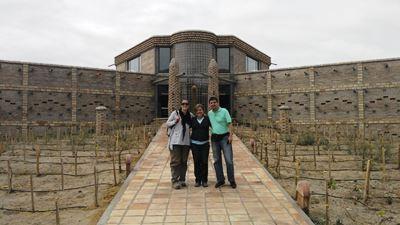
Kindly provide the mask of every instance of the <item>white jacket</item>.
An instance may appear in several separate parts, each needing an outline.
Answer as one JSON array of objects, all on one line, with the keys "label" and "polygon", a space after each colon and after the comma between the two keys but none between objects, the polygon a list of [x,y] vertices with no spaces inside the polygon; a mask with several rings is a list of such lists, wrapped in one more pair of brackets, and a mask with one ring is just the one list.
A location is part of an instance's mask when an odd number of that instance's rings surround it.
[{"label": "white jacket", "polygon": [[169,117],[167,121],[167,127],[171,129],[169,133],[169,142],[168,140],[169,149],[173,149],[172,146],[175,145],[185,145],[190,146],[190,128],[188,124],[186,124],[186,130],[185,135],[182,139],[183,131],[182,120],[181,120],[177,123],[176,124],[176,119],[180,117],[180,116],[177,110],[174,110]]}]

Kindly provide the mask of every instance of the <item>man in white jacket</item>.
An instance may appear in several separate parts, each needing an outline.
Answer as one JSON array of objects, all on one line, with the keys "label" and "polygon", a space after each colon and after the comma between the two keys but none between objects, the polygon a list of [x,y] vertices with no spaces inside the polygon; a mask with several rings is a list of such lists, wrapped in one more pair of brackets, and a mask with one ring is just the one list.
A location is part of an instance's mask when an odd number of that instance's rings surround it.
[{"label": "man in white jacket", "polygon": [[170,129],[168,146],[170,150],[170,154],[171,180],[173,188],[178,189],[186,187],[185,178],[186,180],[187,162],[190,145],[190,134],[189,130],[191,126],[191,115],[189,111],[189,104],[188,100],[183,100],[180,109],[172,112],[168,119],[167,123],[167,127]]}]

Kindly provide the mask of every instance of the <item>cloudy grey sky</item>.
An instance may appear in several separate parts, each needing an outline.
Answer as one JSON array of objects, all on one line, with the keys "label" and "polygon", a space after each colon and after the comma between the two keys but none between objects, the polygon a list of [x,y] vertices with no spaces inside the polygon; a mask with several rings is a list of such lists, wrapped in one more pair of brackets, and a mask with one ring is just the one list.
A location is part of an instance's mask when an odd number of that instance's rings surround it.
[{"label": "cloudy grey sky", "polygon": [[0,0],[0,59],[96,67],[104,68],[113,63],[114,56],[153,35],[165,35],[184,30],[206,30],[219,34],[230,34],[235,35],[272,57],[272,61],[278,65],[272,68],[357,60],[394,57],[400,57],[400,0],[394,0],[219,0],[165,0],[161,1],[147,0],[29,0]]}]

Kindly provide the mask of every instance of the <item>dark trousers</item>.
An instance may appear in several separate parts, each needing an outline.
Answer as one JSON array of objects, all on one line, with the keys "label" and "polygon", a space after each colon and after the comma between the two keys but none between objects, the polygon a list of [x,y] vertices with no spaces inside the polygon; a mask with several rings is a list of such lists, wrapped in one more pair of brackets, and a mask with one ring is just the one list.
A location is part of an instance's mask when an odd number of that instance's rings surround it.
[{"label": "dark trousers", "polygon": [[198,183],[207,183],[208,181],[208,162],[209,150],[210,146],[209,143],[207,143],[202,145],[192,144],[191,147],[193,157],[194,165],[195,182]]},{"label": "dark trousers", "polygon": [[228,143],[228,136],[223,137],[220,141],[212,141],[212,148],[213,152],[214,166],[216,174],[217,182],[223,182],[225,179],[223,172],[222,157],[222,153],[223,153],[226,165],[228,180],[230,182],[235,182],[233,158],[232,146],[233,145]]},{"label": "dark trousers", "polygon": [[173,150],[170,150],[170,154],[171,158],[170,162],[171,172],[171,179],[172,183],[174,183],[180,181],[184,182],[186,178],[187,164],[189,150],[190,146],[182,145],[173,145]]}]

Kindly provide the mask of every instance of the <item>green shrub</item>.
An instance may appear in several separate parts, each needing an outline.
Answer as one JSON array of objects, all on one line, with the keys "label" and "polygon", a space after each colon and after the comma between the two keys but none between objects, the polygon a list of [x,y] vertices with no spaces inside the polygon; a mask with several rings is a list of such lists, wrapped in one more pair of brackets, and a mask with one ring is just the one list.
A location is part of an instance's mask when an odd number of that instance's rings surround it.
[{"label": "green shrub", "polygon": [[307,133],[301,133],[299,137],[298,142],[297,144],[303,146],[313,145],[316,141],[316,139],[313,133],[309,132],[305,132]]}]

